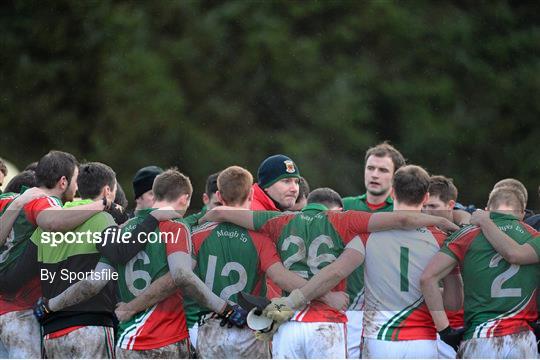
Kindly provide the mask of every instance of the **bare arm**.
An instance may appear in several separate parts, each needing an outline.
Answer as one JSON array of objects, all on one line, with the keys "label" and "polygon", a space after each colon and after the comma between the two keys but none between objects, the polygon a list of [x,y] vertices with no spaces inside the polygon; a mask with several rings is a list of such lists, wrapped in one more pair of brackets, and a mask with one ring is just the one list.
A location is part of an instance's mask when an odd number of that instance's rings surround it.
[{"label": "bare arm", "polygon": [[307,284],[300,289],[304,297],[306,302],[322,296],[332,289],[342,280],[351,274],[357,267],[363,263],[364,257],[361,252],[352,248],[346,248],[344,252],[332,263],[325,267],[318,273],[314,277],[309,280]]},{"label": "bare arm", "polygon": [[436,226],[443,230],[454,232],[460,228],[445,218],[412,211],[392,211],[394,212],[378,213],[372,214],[368,224],[368,231],[371,232],[381,231],[393,229],[413,229],[428,226]]},{"label": "bare arm", "polygon": [[71,208],[61,209],[56,208],[43,210],[37,217],[36,221],[38,226],[45,231],[68,231],[78,226],[95,214],[104,210],[105,208],[102,201],[100,200],[92,203]]},{"label": "bare arm", "polygon": [[291,271],[286,269],[281,262],[277,262],[271,266],[267,269],[266,273],[271,280],[280,288],[290,293],[292,290],[300,288],[305,285],[308,281],[295,273]]},{"label": "bare arm", "polygon": [[[65,308],[78,304],[91,298],[99,293],[106,285],[110,281],[106,279],[95,280],[91,278],[87,278],[87,279],[79,281],[69,287],[60,294],[49,300],[49,308],[53,311],[59,311]],[[101,272],[108,269],[112,271],[116,271],[113,267],[104,263],[100,262],[96,265],[95,272]]]},{"label": "bare arm", "polygon": [[211,221],[216,222],[227,222],[235,224],[248,229],[254,230],[253,215],[253,211],[246,209],[241,209],[232,207],[222,206],[218,206],[207,212],[199,221],[199,223],[207,222]]},{"label": "bare arm", "polygon": [[463,210],[455,209],[452,212],[453,222],[458,225],[469,224],[470,224],[471,214],[468,212]]},{"label": "bare arm", "polygon": [[155,281],[139,295],[131,301],[127,303],[120,303],[115,310],[117,317],[121,321],[126,321],[139,312],[143,311],[160,302],[176,292],[178,290],[174,282],[170,273],[168,272]]},{"label": "bare arm", "polygon": [[450,325],[446,314],[444,310],[444,305],[443,296],[439,288],[439,281],[447,276],[457,264],[456,260],[446,254],[439,252],[433,257],[421,276],[420,283],[426,304],[430,312],[438,332],[445,329]]},{"label": "bare arm", "polygon": [[170,254],[167,258],[171,275],[176,286],[201,305],[217,313],[221,313],[224,311],[226,304],[225,300],[221,299],[216,295],[193,273],[191,257],[189,254],[180,251]]},{"label": "bare arm", "polygon": [[473,213],[471,219],[471,223],[480,227],[486,238],[498,253],[507,261],[512,264],[517,264],[521,265],[538,263],[540,259],[532,246],[528,244],[519,244],[498,228],[496,224],[490,219],[488,211],[478,210]]},{"label": "bare arm", "polygon": [[456,311],[462,309],[463,305],[463,284],[461,276],[458,272],[455,274],[451,273],[443,279],[443,296],[444,308],[448,310]]}]

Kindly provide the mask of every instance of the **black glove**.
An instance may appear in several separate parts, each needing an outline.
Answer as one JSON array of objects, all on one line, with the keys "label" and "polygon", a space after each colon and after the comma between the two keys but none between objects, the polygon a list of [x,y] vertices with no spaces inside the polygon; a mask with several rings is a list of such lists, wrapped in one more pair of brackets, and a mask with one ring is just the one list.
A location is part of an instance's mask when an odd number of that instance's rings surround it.
[{"label": "black glove", "polygon": [[458,348],[465,332],[465,328],[462,328],[456,329],[449,326],[447,327],[441,331],[439,331],[439,335],[442,341],[449,345],[450,345],[456,352]]},{"label": "black glove", "polygon": [[43,323],[52,313],[48,305],[48,299],[44,298],[45,297],[40,297],[37,302],[34,306],[33,310],[34,316],[35,316],[39,323]]},{"label": "black glove", "polygon": [[222,327],[226,325],[230,328],[234,326],[241,328],[246,324],[248,312],[238,305],[232,305],[227,304],[225,309],[219,317],[223,320],[219,323]]},{"label": "black glove", "polygon": [[117,224],[122,224],[126,222],[129,218],[127,213],[126,213],[124,208],[123,208],[119,205],[115,203],[112,203],[109,209],[105,210],[107,212],[112,216],[116,223]]}]

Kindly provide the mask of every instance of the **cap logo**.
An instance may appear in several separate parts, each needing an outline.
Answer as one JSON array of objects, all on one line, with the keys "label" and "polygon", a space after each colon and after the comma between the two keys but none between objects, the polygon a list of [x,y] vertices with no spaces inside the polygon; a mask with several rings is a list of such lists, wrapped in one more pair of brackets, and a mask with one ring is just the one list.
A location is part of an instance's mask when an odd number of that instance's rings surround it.
[{"label": "cap logo", "polygon": [[289,173],[295,173],[295,166],[293,161],[289,160],[285,160],[284,163],[286,167],[286,172]]}]

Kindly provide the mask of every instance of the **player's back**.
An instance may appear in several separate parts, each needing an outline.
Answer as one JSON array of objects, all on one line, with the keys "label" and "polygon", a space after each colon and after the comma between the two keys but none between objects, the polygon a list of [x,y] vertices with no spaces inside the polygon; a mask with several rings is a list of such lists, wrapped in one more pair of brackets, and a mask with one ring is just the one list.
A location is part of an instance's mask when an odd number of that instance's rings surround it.
[{"label": "player's back", "polygon": [[435,328],[424,301],[420,286],[420,278],[422,273],[434,254],[440,249],[445,236],[440,230],[433,228],[421,228],[414,230],[395,230],[373,233],[363,239],[365,250],[365,286],[364,337],[382,340],[398,341],[403,340],[432,340],[436,338]]},{"label": "player's back", "polygon": [[[528,265],[521,265],[510,264],[495,251],[478,227],[468,227],[452,236],[443,251],[461,261],[462,274],[464,283],[464,301],[466,331],[464,339],[501,336],[530,330],[529,323],[535,321],[537,317],[536,300],[537,280],[540,276],[540,268],[538,264]],[[508,215],[493,213],[492,218],[499,228],[517,242],[521,244],[528,242],[539,234],[529,226]]]},{"label": "player's back", "polygon": [[[180,220],[162,221],[152,234],[148,234],[148,245],[125,265],[112,264],[118,272],[118,285],[121,302],[129,302],[139,295],[155,281],[169,271],[167,257],[172,249],[179,249],[189,254],[191,246],[188,227]],[[186,338],[188,334],[182,303],[182,297],[179,290],[161,302],[137,314],[127,322],[120,323],[118,331],[118,346],[124,349],[133,350],[144,350],[160,347]],[[152,209],[140,210],[137,216],[129,221],[123,229],[123,232],[130,232],[137,226]]]}]

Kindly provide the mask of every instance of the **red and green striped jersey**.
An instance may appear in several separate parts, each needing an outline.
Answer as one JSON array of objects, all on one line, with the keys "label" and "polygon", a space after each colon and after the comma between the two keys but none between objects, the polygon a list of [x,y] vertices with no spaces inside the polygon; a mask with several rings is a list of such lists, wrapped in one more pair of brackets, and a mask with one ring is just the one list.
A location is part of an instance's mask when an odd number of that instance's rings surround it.
[{"label": "red and green striped jersey", "polygon": [[410,230],[397,230],[383,231],[361,236],[365,254],[364,268],[365,274],[365,300],[363,337],[388,341],[417,340],[436,340],[436,330],[431,316],[424,301],[420,286],[420,277],[427,265],[443,244],[446,236],[443,232],[433,227]]},{"label": "red and green striped jersey", "polygon": [[[57,197],[47,196],[30,201],[25,205],[15,221],[11,232],[4,246],[0,251],[0,275],[3,269],[9,269],[25,251],[29,243],[31,235],[37,227],[36,219],[41,211],[51,208],[62,208],[62,203]],[[30,309],[41,295],[41,290],[39,277],[36,277],[20,288],[15,295],[6,295],[0,294],[0,315],[9,312]],[[0,203],[3,205],[2,212],[6,211],[10,201],[14,200],[14,194],[3,194]]]},{"label": "red and green striped jersey", "polygon": [[[362,264],[350,274],[347,280],[347,292],[349,296],[350,302],[348,310],[360,310],[363,308],[364,298],[364,267]],[[389,212],[393,211],[393,199],[389,196],[382,204],[370,204],[367,200],[367,194],[362,194],[364,195],[347,197],[343,199],[343,210],[350,210],[363,211],[372,213],[383,212]]]},{"label": "red and green striped jersey", "polygon": [[[509,264],[495,250],[487,240],[479,228],[474,226],[468,226],[453,234],[448,240],[445,246],[441,251],[457,260],[460,264],[464,285],[464,311],[466,331],[464,339],[502,336],[530,330],[529,322],[537,321],[536,299],[537,281],[540,275],[540,267],[536,265],[521,265]],[[540,255],[540,242],[539,233],[512,215],[497,213],[491,213],[491,218],[499,228],[519,244],[529,243]]]},{"label": "red and green striped jersey", "polygon": [[[327,211],[325,206],[318,204],[309,204],[299,213],[287,213],[258,211],[253,213],[255,229],[269,236],[276,244],[279,255],[285,267],[303,277],[309,279],[319,272],[322,268],[333,262],[348,246],[353,246],[353,241],[359,234],[367,232],[368,224],[371,214],[366,212],[350,211],[345,212]],[[298,311],[292,319],[293,321],[314,322],[346,322],[347,318],[344,313],[336,310],[319,301],[314,300],[302,310]],[[344,291],[346,287],[346,280],[342,280],[334,290]]]},{"label": "red and green striped jersey", "polygon": [[[178,251],[191,254],[191,243],[189,227],[180,220],[161,221],[154,233],[148,235],[148,245],[125,265],[112,264],[103,257],[101,261],[115,266],[119,276],[118,285],[121,302],[129,302],[139,295],[154,281],[164,275],[169,271],[167,256]],[[178,291],[159,303],[137,314],[130,320],[119,324],[118,333],[118,346],[124,349],[133,350],[145,350],[159,348],[179,341],[188,337],[181,293]],[[153,209],[145,209],[138,212],[137,216],[128,221],[122,232],[131,232]]]},{"label": "red and green striped jersey", "polygon": [[274,243],[267,237],[260,233],[248,230],[230,223],[207,223],[193,230],[192,238],[193,242],[193,256],[196,263],[195,272],[212,292],[225,300],[229,300],[238,303],[237,294],[241,291],[260,296],[265,296],[262,286],[265,273],[269,267],[280,261]]}]

